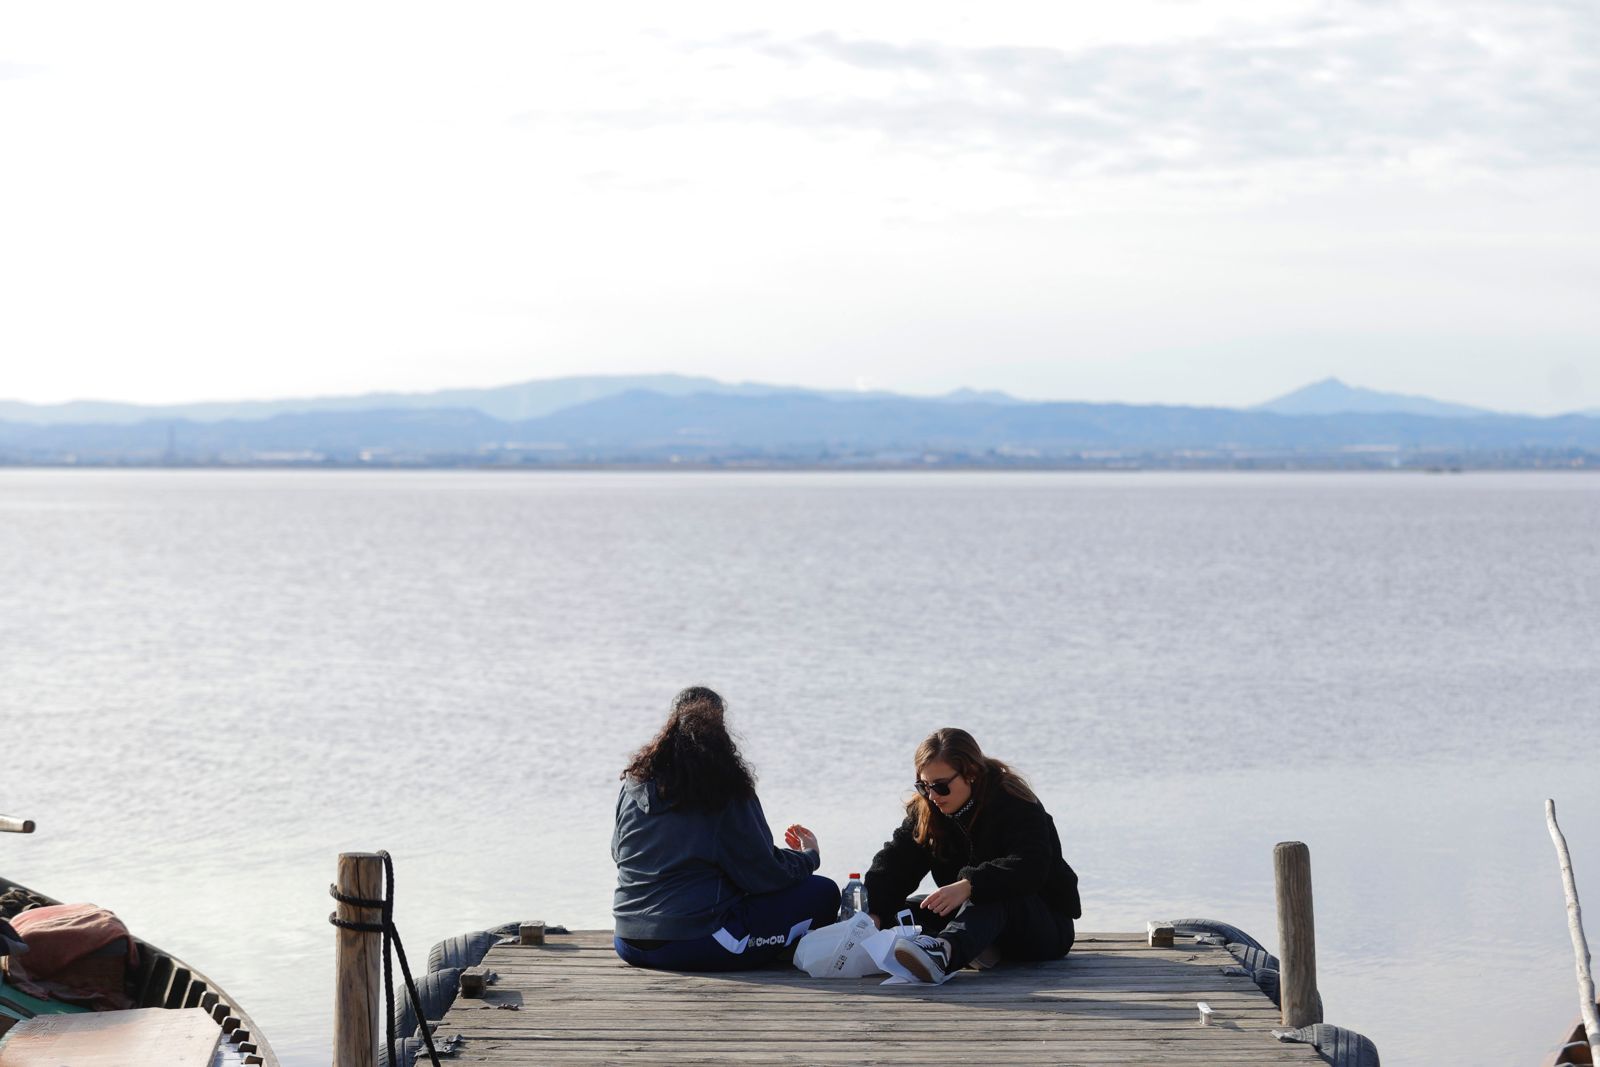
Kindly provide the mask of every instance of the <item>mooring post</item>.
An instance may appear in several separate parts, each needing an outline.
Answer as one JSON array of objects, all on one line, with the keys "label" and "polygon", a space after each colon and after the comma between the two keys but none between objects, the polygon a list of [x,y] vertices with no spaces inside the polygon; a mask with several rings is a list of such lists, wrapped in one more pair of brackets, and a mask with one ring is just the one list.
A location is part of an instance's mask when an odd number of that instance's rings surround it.
[{"label": "mooring post", "polygon": [[[333,1067],[376,1067],[377,1045],[383,1033],[380,1029],[381,979],[381,934],[337,928],[334,1053]],[[338,862],[336,885],[340,893],[366,900],[378,900],[383,892],[383,859],[375,853],[341,853]],[[336,915],[343,920],[367,923],[381,923],[382,910],[340,903]]]},{"label": "mooring post", "polygon": [[1274,847],[1274,864],[1279,938],[1280,975],[1279,979],[1283,1026],[1297,1029],[1323,1021],[1322,1005],[1317,986],[1313,904],[1309,848],[1302,842],[1281,842]]}]

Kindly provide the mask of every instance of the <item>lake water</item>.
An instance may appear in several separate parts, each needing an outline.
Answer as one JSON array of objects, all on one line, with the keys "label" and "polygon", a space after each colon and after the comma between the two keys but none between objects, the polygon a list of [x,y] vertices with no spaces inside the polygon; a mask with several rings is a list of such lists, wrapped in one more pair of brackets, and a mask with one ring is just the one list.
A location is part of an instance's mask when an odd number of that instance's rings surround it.
[{"label": "lake water", "polygon": [[618,771],[684,684],[709,684],[725,694],[773,825],[804,821],[818,833],[827,875],[864,868],[908,793],[911,749],[931,728],[959,724],[1032,777],[1082,878],[1086,929],[1142,929],[1147,918],[1218,917],[1276,946],[1270,850],[1277,840],[1304,839],[1313,853],[1320,980],[1329,1020],[1373,1037],[1387,1062],[1535,1063],[1577,1006],[1559,872],[1543,820],[1542,799],[1557,797],[1580,883],[1600,915],[1600,785],[1592,752],[1600,704],[1600,477],[1550,474],[756,474],[11,471],[0,472],[0,811],[38,820],[36,836],[0,836],[0,871],[55,896],[112,906],[142,936],[192,961],[240,999],[292,1067],[327,1063],[333,1001],[329,884],[340,850],[389,849],[397,860],[398,920],[414,962],[440,937],[517,919],[609,926],[609,832]]}]

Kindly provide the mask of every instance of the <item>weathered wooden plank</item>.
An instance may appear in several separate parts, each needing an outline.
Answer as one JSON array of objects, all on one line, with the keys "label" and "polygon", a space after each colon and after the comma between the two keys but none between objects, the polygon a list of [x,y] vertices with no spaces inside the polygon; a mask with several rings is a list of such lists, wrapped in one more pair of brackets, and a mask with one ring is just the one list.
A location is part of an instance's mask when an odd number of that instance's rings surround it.
[{"label": "weathered wooden plank", "polygon": [[1220,1064],[1325,1064],[1308,1046],[1279,1045],[1259,1049],[1230,1046],[1183,1048],[1155,1042],[1135,1053],[1125,1048],[1085,1048],[1070,1044],[1022,1043],[967,1049],[956,1045],[949,1035],[932,1035],[915,1047],[889,1050],[861,1040],[837,1045],[809,1042],[797,1048],[758,1049],[751,1046],[711,1043],[695,1046],[676,1046],[667,1052],[647,1042],[591,1045],[545,1042],[518,1049],[461,1045],[451,1059],[452,1064],[471,1063],[510,1067],[546,1067],[550,1065],[632,1063],[814,1064],[819,1065],[880,1064],[927,1065],[958,1048],[985,1063],[1054,1064],[1147,1064],[1190,1063],[1216,1067]]},{"label": "weathered wooden plank", "polygon": [[[1093,1041],[1083,1034],[1028,1037],[992,1030],[969,1032],[960,1030],[960,1044],[970,1058],[961,1062],[984,1062],[986,1050],[1023,1046],[1051,1048],[1068,1055],[1090,1051],[1119,1052],[1130,1063],[1138,1063],[1153,1048],[1172,1049],[1179,1054],[1204,1053],[1220,1064],[1229,1063],[1231,1051],[1252,1052],[1283,1059],[1281,1047],[1266,1033],[1241,1041],[1236,1034],[1217,1039],[1168,1039],[1159,1034],[1148,1034],[1142,1039]],[[636,1032],[630,1036],[609,1035],[576,1039],[569,1033],[551,1032],[534,1041],[475,1034],[455,1035],[466,1050],[500,1049],[510,1057],[529,1050],[542,1051],[566,1047],[586,1050],[600,1046],[620,1050],[632,1047],[653,1047],[660,1050],[664,1061],[681,1062],[687,1050],[701,1049],[711,1035],[681,1036],[664,1039]],[[922,1047],[924,1059],[930,1059],[928,1048],[931,1035],[905,1035],[893,1039],[867,1032],[852,1034],[825,1034],[758,1041],[748,1040],[742,1035],[732,1035],[720,1043],[729,1059],[733,1048],[747,1049],[753,1053],[791,1053],[829,1042],[842,1042],[857,1045],[861,1055],[887,1055],[902,1049]],[[1289,1062],[1297,1062],[1304,1057],[1290,1057]]]},{"label": "weathered wooden plank", "polygon": [[[797,1010],[852,1011],[879,1015],[900,1010],[937,1012],[964,1005],[982,1006],[985,1010],[1016,1010],[1058,1014],[1091,1009],[1096,1005],[1157,1009],[1164,1005],[1180,1005],[1187,1012],[1196,1001],[1209,998],[1214,1007],[1271,1009],[1258,993],[1228,990],[1125,991],[1112,987],[1077,990],[1054,990],[1029,993],[950,992],[936,999],[916,992],[879,997],[864,990],[857,995],[793,994],[755,989],[721,996],[676,995],[663,990],[607,993],[588,988],[551,989],[544,987],[526,987],[514,991],[526,1005],[542,1003],[562,1005],[565,1010],[588,1003],[622,1004],[642,1010],[652,1005],[676,1005],[685,1010],[726,1011],[737,1005],[749,1005],[751,1011],[765,1010],[762,1006],[791,1005]],[[492,1004],[502,1003],[504,986],[501,995],[485,1002]]]},{"label": "weathered wooden plank", "polygon": [[[1075,951],[1063,960],[1023,965],[1033,969],[1070,968],[1086,962],[1097,962],[1125,966],[1144,965],[1161,967],[1234,959],[1222,948],[1208,948],[1203,952],[1180,953],[1149,949],[1125,952],[1093,948]],[[559,967],[629,967],[613,952],[589,951],[539,957],[512,949],[495,948],[487,958],[511,968],[532,972]],[[1008,965],[1002,961],[998,968],[1017,965]]]},{"label": "weathered wooden plank", "polygon": [[[577,930],[562,934],[550,934],[548,944],[541,946],[499,945],[498,949],[511,949],[533,955],[545,954],[549,955],[585,948],[603,948],[610,951],[614,943],[614,933],[609,930]],[[1112,932],[1078,932],[1075,939],[1077,945],[1102,944],[1116,944],[1151,951],[1143,934]]]},{"label": "weathered wooden plank", "polygon": [[[1089,966],[1148,967],[1152,968],[1226,966],[1237,964],[1237,960],[1220,948],[1212,954],[1193,958],[1183,957],[1164,960],[1155,955],[1156,950],[1147,950],[1137,955],[1120,955],[1112,953],[1074,953],[1065,960],[1046,964],[1014,964],[1002,961],[993,969],[1002,971],[1024,967],[1030,970],[1074,969]],[[639,970],[625,963],[612,953],[576,954],[557,959],[528,960],[513,952],[509,957],[501,955],[490,955],[483,961],[498,969],[533,974],[556,969],[565,970],[590,968]],[[773,968],[778,972],[788,968]]]},{"label": "weathered wooden plank", "polygon": [[[1209,1053],[1215,1057],[1220,1049],[1236,1049],[1242,1054],[1274,1055],[1284,1048],[1268,1035],[1255,1035],[1242,1043],[1231,1035],[1196,1027],[1197,1034],[1180,1038],[1165,1034],[1152,1034],[1137,1042],[1091,1040],[1080,1035],[1046,1036],[1005,1036],[1006,1031],[981,1031],[977,1036],[961,1031],[961,1044],[973,1061],[981,1061],[982,1055],[975,1046],[981,1041],[984,1051],[1051,1048],[1083,1052],[1094,1051],[1129,1055],[1135,1048],[1171,1050],[1178,1055]],[[467,1052],[500,1048],[507,1052],[572,1050],[587,1051],[604,1045],[618,1049],[658,1047],[673,1057],[697,1051],[731,1052],[732,1048],[747,1049],[753,1054],[780,1053],[795,1047],[793,1040],[751,1040],[742,1036],[732,1040],[719,1040],[707,1035],[678,1035],[663,1041],[655,1035],[636,1032],[619,1038],[612,1035],[578,1038],[568,1034],[553,1034],[536,1042],[516,1042],[485,1035],[461,1035],[461,1048]],[[824,1035],[799,1041],[807,1050],[854,1047],[863,1055],[891,1055],[904,1052],[917,1052],[926,1060],[930,1058],[930,1045],[938,1047],[939,1039],[923,1034],[900,1038],[885,1038],[868,1035]],[[862,1049],[862,1036],[869,1038],[870,1049]]]},{"label": "weathered wooden plank", "polygon": [[[1182,1027],[1128,1029],[1109,1027],[1103,1030],[1067,1032],[1006,1025],[964,1025],[959,1029],[963,1042],[1068,1041],[1077,1046],[1144,1044],[1154,1041],[1203,1042],[1217,1044],[1210,1028],[1200,1027],[1191,1020]],[[707,1033],[703,1026],[681,1028],[633,1026],[624,1028],[560,1029],[546,1026],[537,1030],[511,1030],[467,1026],[450,1030],[469,1040],[536,1041],[569,1040],[626,1042],[639,1040],[647,1032],[651,1040],[663,1045],[706,1041]],[[866,1035],[886,1042],[926,1040],[927,1030],[923,1027],[883,1027],[861,1022],[848,1027],[821,1025],[805,1028],[723,1029],[724,1035],[737,1035],[736,1041],[754,1044],[780,1044],[803,1043],[815,1040],[854,1040]]]},{"label": "weathered wooden plank", "polygon": [[724,998],[765,994],[806,998],[831,997],[884,999],[928,998],[936,1000],[969,996],[1053,994],[1075,990],[1122,989],[1162,992],[1189,989],[1259,995],[1258,987],[1247,977],[1162,975],[1158,974],[1090,975],[1069,979],[1042,976],[1033,984],[1024,977],[966,974],[955,976],[943,987],[905,989],[900,986],[882,986],[883,975],[876,981],[828,981],[825,988],[792,981],[686,982],[676,987],[671,982],[631,975],[592,980],[557,977],[530,980],[495,970],[499,983],[510,983],[517,988],[536,988],[557,994],[579,989],[598,991],[625,989],[642,994],[665,991],[675,996]]},{"label": "weathered wooden plank", "polygon": [[514,1067],[598,1063],[853,1064],[888,1064],[927,1065],[956,1049],[978,1057],[980,1063],[1119,1064],[1196,1063],[1214,1067],[1237,1063],[1326,1064],[1309,1046],[1281,1046],[1256,1049],[1225,1047],[1188,1049],[1154,1043],[1139,1051],[1040,1044],[995,1045],[979,1049],[965,1049],[947,1038],[942,1042],[932,1035],[916,1049],[888,1050],[858,1040],[839,1047],[814,1043],[791,1049],[761,1049],[723,1044],[674,1048],[668,1052],[646,1044],[588,1046],[549,1043],[513,1050],[494,1047],[474,1048],[469,1042],[459,1046],[450,1063],[480,1063]]},{"label": "weathered wooden plank", "polygon": [[[876,982],[853,979],[826,981],[795,971],[745,971],[738,977],[678,977],[664,971],[615,971],[609,968],[580,973],[574,968],[559,974],[531,974],[499,968],[490,963],[484,967],[502,977],[513,977],[529,984],[557,985],[584,985],[598,989],[610,989],[616,985],[626,985],[631,989],[657,989],[661,987],[716,990],[726,994],[741,987],[833,993],[870,989],[884,980],[881,973]],[[950,983],[938,988],[945,993],[954,982],[960,982],[960,989],[1036,989],[1053,985],[1081,987],[1099,982],[1157,981],[1204,985],[1228,989],[1237,985],[1254,985],[1246,974],[1224,974],[1217,968],[1107,968],[1053,969],[1007,968],[981,973],[970,971],[950,977]]]},{"label": "weathered wooden plank", "polygon": [[0,1045],[0,1067],[58,1067],[62,1064],[88,1067],[209,1067],[222,1035],[213,1021],[200,1009],[173,1010],[147,1008],[82,1014],[44,1015],[15,1025]]},{"label": "weathered wooden plank", "polygon": [[[517,988],[537,989],[550,997],[582,992],[603,996],[642,998],[658,994],[676,998],[747,999],[763,997],[814,999],[930,1000],[936,1002],[974,998],[1027,999],[1069,997],[1075,994],[1124,990],[1130,983],[1085,980],[1080,983],[1053,981],[1029,987],[1025,982],[990,983],[986,977],[958,976],[940,988],[832,983],[832,987],[819,988],[799,984],[746,982],[718,984],[685,983],[681,984],[641,977],[631,982],[626,976],[616,981],[578,981],[555,979],[517,984]],[[1255,997],[1261,993],[1248,978],[1229,982],[1150,981],[1126,992],[1153,996],[1189,990]],[[511,978],[497,971],[502,988]]]},{"label": "weathered wooden plank", "polygon": [[[1054,1025],[1070,1025],[1073,1018],[1116,1014],[1131,1020],[1176,1018],[1195,1021],[1197,997],[1176,997],[1159,1000],[1108,997],[1042,1002],[991,1000],[952,1001],[943,1006],[918,1004],[871,1006],[837,1002],[814,1002],[800,1007],[780,999],[690,1003],[659,998],[626,1005],[629,1019],[673,1014],[714,1023],[726,1018],[730,1012],[742,1011],[756,1017],[779,1012],[806,1019],[834,1016],[889,1021],[900,1019],[915,1023],[944,1018],[970,1018],[972,1012],[1004,1013],[1009,1017],[1048,1020]],[[517,1006],[518,1017],[528,1019],[542,1016],[544,1005],[568,1018],[605,1017],[606,1010],[589,1010],[588,1004],[612,1009],[613,1019],[618,1001],[595,998],[542,998],[532,993],[504,998]],[[1247,999],[1213,999],[1208,1002],[1219,1018],[1246,1018],[1277,1026],[1276,1008]],[[474,1015],[473,1008],[461,1007],[462,1016]]]},{"label": "weathered wooden plank", "polygon": [[[1079,1050],[1066,1047],[1037,1047],[1017,1050],[991,1049],[970,1050],[983,1056],[981,1063],[1080,1065],[1114,1065],[1172,1063],[1203,1064],[1212,1067],[1243,1063],[1282,1064],[1327,1064],[1313,1052],[1309,1058],[1300,1053],[1287,1060],[1274,1052],[1246,1053],[1229,1050],[1172,1051],[1153,1047],[1138,1055],[1124,1050]],[[675,1063],[780,1064],[850,1065],[863,1064],[897,1064],[926,1066],[940,1058],[939,1044],[931,1040],[919,1052],[885,1053],[858,1042],[852,1049],[831,1050],[814,1048],[744,1053],[737,1049],[674,1051]],[[451,1063],[474,1063],[510,1067],[563,1067],[567,1065],[624,1063],[663,1064],[662,1053],[654,1049],[638,1048],[554,1049],[529,1053],[521,1058],[509,1057],[499,1050],[486,1050],[476,1055],[463,1050],[452,1056]]]},{"label": "weathered wooden plank", "polygon": [[[482,962],[499,977],[478,999],[457,999],[441,1029],[464,1038],[457,1061],[505,1066],[650,1062],[880,1064],[925,1063],[955,1033],[987,1063],[1179,1064],[1301,1064],[1322,1062],[1307,1046],[1280,1045],[1269,1036],[1280,1014],[1247,977],[1222,972],[1236,961],[1223,949],[1179,939],[1173,947],[1152,948],[1141,934],[1084,934],[1067,960],[962,973],[944,986],[882,986],[882,978],[820,982],[792,968],[715,974],[684,974],[633,969],[616,958],[611,931],[584,931],[569,935],[549,934],[544,946],[499,945]],[[1204,1000],[1216,1010],[1212,1027],[1198,1026],[1197,1000]]]},{"label": "weathered wooden plank", "polygon": [[[521,1010],[507,1011],[488,1005],[462,1009],[455,1019],[462,1026],[501,1026],[511,1028],[573,1028],[656,1025],[696,1027],[714,1020],[720,1029],[807,1028],[819,1025],[867,1025],[918,1027],[939,1019],[961,1019],[978,1026],[991,1019],[1064,1027],[1114,1025],[1117,1018],[1189,1025],[1199,1021],[1194,1001],[1150,1002],[1100,1000],[1055,1010],[1000,1005],[890,1006],[883,1010],[839,1008],[816,1005],[775,1016],[767,1010],[730,1011],[703,1004],[687,1006],[659,1002],[630,1007],[622,1024],[614,1010],[614,1002],[575,1002],[556,1011],[543,1011],[537,1004],[525,1003]],[[1240,1002],[1234,1007],[1211,1004],[1219,1021],[1240,1017],[1270,1022],[1276,1009]]]},{"label": "weathered wooden plank", "polygon": [[[790,1010],[784,1001],[740,1002],[731,1005],[689,1004],[660,999],[628,1006],[627,1016],[630,1020],[672,1015],[704,1021],[726,1019],[732,1010],[742,1010],[752,1018],[763,1018],[778,1010],[798,1019],[837,1017],[920,1023],[928,1020],[969,1018],[979,1008],[985,1013],[1006,1013],[1006,1017],[1047,1020],[1053,1025],[1074,1025],[1074,1019],[1100,1016],[1123,1017],[1130,1020],[1197,1019],[1195,1001],[1181,998],[1161,1001],[1106,999],[1058,1002],[1054,1008],[1034,1004],[994,1001],[951,1002],[947,1005],[887,1005],[881,1010],[845,1004],[835,1005],[818,1002]],[[560,1018],[616,1019],[616,1001],[574,999],[550,1003],[552,1015],[559,1008]],[[1258,1019],[1276,1026],[1275,1008],[1258,1006],[1252,1001],[1240,1000],[1210,1004],[1220,1017]],[[518,1018],[544,1017],[540,1002],[508,998],[519,1005]],[[463,1017],[475,1014],[472,1008],[462,1007]]]}]

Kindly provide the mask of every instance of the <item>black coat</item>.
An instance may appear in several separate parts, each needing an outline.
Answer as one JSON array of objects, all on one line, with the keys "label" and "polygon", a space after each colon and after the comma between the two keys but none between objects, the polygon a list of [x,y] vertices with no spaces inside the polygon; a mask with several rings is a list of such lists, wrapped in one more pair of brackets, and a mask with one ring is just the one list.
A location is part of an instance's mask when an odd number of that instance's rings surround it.
[{"label": "black coat", "polygon": [[1038,895],[1051,910],[1076,920],[1082,915],[1076,874],[1064,859],[1054,821],[1039,802],[1030,802],[999,788],[967,826],[936,811],[935,816],[953,823],[946,837],[949,854],[937,855],[915,841],[913,820],[910,815],[876,855],[865,879],[869,910],[883,925],[893,925],[895,914],[929,871],[940,887],[966,878],[972,886],[971,902],[978,904]]}]

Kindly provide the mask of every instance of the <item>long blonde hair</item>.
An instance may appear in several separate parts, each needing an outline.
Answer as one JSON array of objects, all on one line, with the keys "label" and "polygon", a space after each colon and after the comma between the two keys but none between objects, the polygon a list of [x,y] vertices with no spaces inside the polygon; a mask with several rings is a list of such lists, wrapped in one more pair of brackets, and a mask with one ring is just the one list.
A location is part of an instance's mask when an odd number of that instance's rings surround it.
[{"label": "long blonde hair", "polygon": [[[920,744],[914,753],[914,767],[918,770],[932,761],[941,761],[950,765],[959,776],[970,781],[976,805],[972,817],[974,821],[981,818],[990,799],[1000,790],[1032,803],[1037,803],[1037,796],[1023,777],[1005,762],[985,755],[974,738],[965,730],[947,727],[935,731]],[[907,811],[912,819],[916,842],[937,854],[945,854],[947,845],[948,821],[928,798],[917,795],[908,800]]]}]

